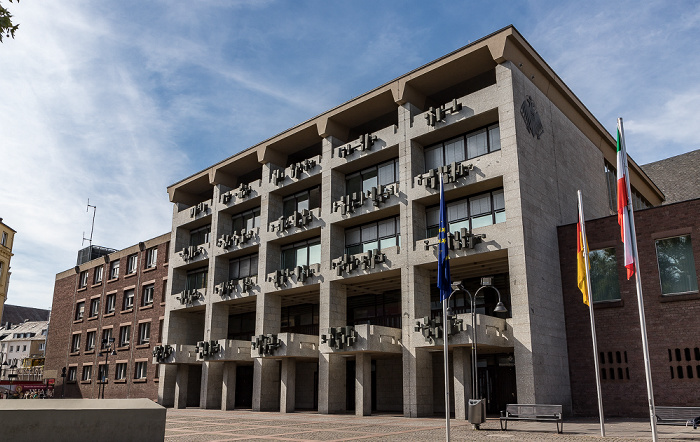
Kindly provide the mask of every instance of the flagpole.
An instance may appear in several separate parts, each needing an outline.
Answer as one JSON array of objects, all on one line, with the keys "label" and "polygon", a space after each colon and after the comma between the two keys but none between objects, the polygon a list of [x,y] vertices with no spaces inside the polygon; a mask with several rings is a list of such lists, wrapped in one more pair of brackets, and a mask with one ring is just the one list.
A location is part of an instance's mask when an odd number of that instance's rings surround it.
[{"label": "flagpole", "polygon": [[601,437],[605,437],[604,416],[602,397],[597,339],[595,327],[595,323],[593,305],[590,276],[590,271],[589,254],[587,238],[585,231],[585,220],[583,211],[582,194],[580,190],[577,191],[580,224],[583,247],[583,252],[585,264],[586,282],[587,295],[590,318],[594,359],[596,383],[600,424]]},{"label": "flagpole", "polygon": [[632,195],[630,187],[630,181],[627,155],[622,118],[618,118],[618,126],[620,131],[621,143],[621,148],[623,152],[624,169],[628,200],[626,210],[628,210],[631,234],[630,236],[632,249],[634,257],[634,263],[638,304],[645,370],[652,435],[653,441],[658,442],[658,437],[656,424],[654,398],[650,364],[649,349],[646,326],[641,279],[639,268],[639,260],[637,247],[636,234],[632,201]]},{"label": "flagpole", "polygon": [[[449,392],[449,379],[448,336],[447,307],[450,296],[441,289],[443,316],[443,338],[444,360],[444,376],[445,390],[446,434],[446,442],[450,442],[450,415]],[[443,176],[441,173],[440,178],[440,188],[441,208],[443,210],[444,202],[444,191]],[[446,241],[447,224],[441,227],[445,229],[444,236]],[[441,209],[441,224],[443,222],[443,214]],[[445,242],[444,248],[445,252],[448,253]],[[443,275],[438,275],[439,279]],[[451,280],[446,283],[450,284]],[[437,259],[441,259],[439,255]]]}]

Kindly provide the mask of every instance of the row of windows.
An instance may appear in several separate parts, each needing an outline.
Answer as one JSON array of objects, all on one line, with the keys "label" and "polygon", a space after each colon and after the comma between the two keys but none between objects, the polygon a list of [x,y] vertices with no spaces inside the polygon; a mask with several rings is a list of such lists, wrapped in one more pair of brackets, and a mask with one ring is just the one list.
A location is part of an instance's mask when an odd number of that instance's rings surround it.
[{"label": "row of windows", "polygon": [[[143,308],[152,306],[154,301],[155,283],[143,285],[141,295],[140,306]],[[121,306],[121,311],[130,311],[134,305],[135,289],[126,289],[123,294]],[[106,295],[104,313],[105,315],[115,313],[117,302],[117,293],[111,293]],[[88,318],[95,318],[99,315],[100,309],[101,298],[95,298],[90,300],[89,309],[89,314]],[[84,318],[86,303],[85,301],[80,301],[76,303],[74,320],[79,321]],[[161,303],[165,301],[166,285],[165,279],[163,282]]]},{"label": "row of windows", "polygon": [[500,131],[498,123],[460,136],[453,139],[424,148],[425,156],[425,172],[455,162],[460,162],[490,153],[501,149],[500,136]]},{"label": "row of windows", "polygon": [[[469,230],[498,223],[505,222],[506,218],[505,210],[504,193],[503,189],[498,189],[469,197],[447,202],[446,205],[449,228],[449,232],[455,232],[462,228]],[[439,224],[439,206],[434,206],[426,209],[427,233],[427,237],[432,237],[437,236]]]},{"label": "row of windows", "polygon": [[[690,235],[673,237],[655,240],[658,268],[662,295],[671,295],[698,292],[698,282],[692,248],[692,243]],[[606,301],[612,301],[621,299],[616,254],[615,248],[605,248],[589,252],[591,271],[591,288],[593,302]]]},{"label": "row of windows", "polygon": [[346,194],[351,195],[357,192],[368,192],[374,187],[384,186],[395,183],[399,181],[399,160],[397,158],[368,168],[358,172],[350,174],[346,177]]},{"label": "row of windows", "polygon": [[[146,361],[139,361],[134,364],[134,375],[133,379],[146,379],[147,375],[148,365]],[[126,380],[128,364],[126,363],[117,363],[115,366],[114,380],[119,381]],[[93,365],[83,365],[81,373],[81,382],[88,382],[92,381],[93,373]],[[102,382],[109,379],[108,365],[102,364],[98,366],[98,374],[97,381]],[[72,366],[68,368],[67,375],[67,382],[77,382],[78,366]],[[156,366],[156,379],[158,375],[158,366]]]},{"label": "row of windows", "polygon": [[[138,324],[137,346],[150,343],[151,325],[149,321]],[[116,347],[124,347],[129,345],[131,341],[131,325],[121,325],[119,331],[119,339]],[[89,351],[94,350],[96,346],[97,331],[93,330],[86,333],[85,344],[84,350]],[[113,328],[106,328],[102,331],[100,348],[105,349],[109,347],[109,343],[113,338]],[[81,349],[81,333],[74,333],[71,339],[71,353],[78,353]],[[161,329],[158,333],[162,333],[162,320],[161,323]]]},{"label": "row of windows", "polygon": [[[157,258],[157,247],[153,247],[146,250],[145,254],[144,269],[156,268]],[[126,276],[137,272],[138,264],[138,253],[127,256]],[[109,263],[109,280],[113,280],[119,278],[120,264],[120,260],[116,260]],[[93,275],[93,285],[101,283],[103,281],[104,265],[95,267]],[[79,288],[84,288],[88,286],[89,270],[80,271],[79,280]],[[167,252],[166,254],[166,262],[167,260]]]}]

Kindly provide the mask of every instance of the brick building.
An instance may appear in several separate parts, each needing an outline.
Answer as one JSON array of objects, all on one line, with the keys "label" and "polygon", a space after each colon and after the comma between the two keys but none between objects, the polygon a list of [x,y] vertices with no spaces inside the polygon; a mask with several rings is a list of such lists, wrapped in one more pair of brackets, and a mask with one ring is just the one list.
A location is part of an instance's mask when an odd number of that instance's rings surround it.
[{"label": "brick building", "polygon": [[[167,188],[173,206],[172,245],[158,401],[167,406],[214,408],[251,407],[256,410],[318,409],[319,413],[397,411],[412,417],[444,413],[441,327],[433,320],[441,313],[436,285],[438,176],[444,172],[451,236],[450,264],[453,278],[474,294],[482,287],[479,278],[493,276],[493,287],[481,290],[476,303],[477,361],[471,359],[471,326],[449,338],[453,409],[460,420],[466,418],[466,400],[472,395],[472,361],[478,365],[476,380],[489,412],[498,412],[507,402],[572,404],[557,226],[576,221],[576,189],[583,189],[588,215],[599,218],[612,213],[611,179],[614,175],[615,140],[514,28],[507,27],[226,159]],[[633,160],[629,162],[635,204],[659,206],[664,196]],[[450,300],[457,318],[470,325],[470,297],[460,291]],[[494,311],[501,299],[509,311],[505,314]]]},{"label": "brick building", "polygon": [[[66,367],[65,398],[97,398],[104,385],[104,398],[157,398],[158,369],[151,361],[153,347],[161,341],[167,279],[170,235],[166,234],[119,251],[99,250],[107,254],[80,264],[95,254],[82,255],[77,267],[57,274],[46,351],[46,370],[57,376],[57,395],[61,390],[61,369]],[[113,345],[116,355],[106,351],[102,353],[103,343],[114,338]],[[107,382],[103,385],[101,381],[106,360],[108,361]]]}]

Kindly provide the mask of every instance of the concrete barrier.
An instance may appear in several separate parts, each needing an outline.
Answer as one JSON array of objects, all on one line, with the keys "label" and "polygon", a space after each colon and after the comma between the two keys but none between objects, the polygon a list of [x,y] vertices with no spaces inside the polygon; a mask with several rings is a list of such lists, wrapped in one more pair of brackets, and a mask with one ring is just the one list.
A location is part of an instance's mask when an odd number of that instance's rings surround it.
[{"label": "concrete barrier", "polygon": [[0,400],[0,422],[2,422],[2,435],[3,440],[68,441],[163,441],[165,434],[166,409],[148,399],[54,399],[48,400],[28,399],[26,400]]}]

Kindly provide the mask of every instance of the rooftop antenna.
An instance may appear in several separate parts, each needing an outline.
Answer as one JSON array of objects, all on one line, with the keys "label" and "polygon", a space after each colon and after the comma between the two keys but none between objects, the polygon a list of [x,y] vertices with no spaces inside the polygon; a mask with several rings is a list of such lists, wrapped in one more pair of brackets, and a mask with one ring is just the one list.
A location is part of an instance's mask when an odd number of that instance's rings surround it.
[{"label": "rooftop antenna", "polygon": [[89,197],[88,199],[86,211],[88,213],[90,208],[93,208],[93,216],[91,230],[90,236],[89,238],[85,238],[85,232],[83,232],[83,239],[82,246],[87,239],[88,239],[90,248],[92,247],[92,241],[94,229],[94,224],[96,212],[96,206],[94,205],[90,205],[89,201]]}]

